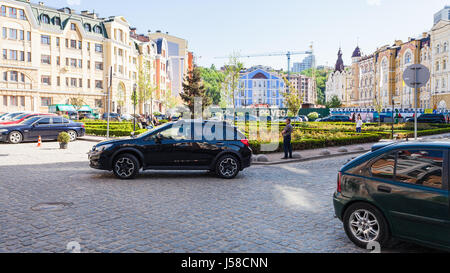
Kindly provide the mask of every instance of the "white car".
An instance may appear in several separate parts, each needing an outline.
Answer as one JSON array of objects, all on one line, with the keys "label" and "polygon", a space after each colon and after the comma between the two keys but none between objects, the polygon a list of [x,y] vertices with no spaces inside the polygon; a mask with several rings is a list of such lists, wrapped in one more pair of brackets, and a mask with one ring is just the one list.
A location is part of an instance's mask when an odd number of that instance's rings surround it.
[{"label": "white car", "polygon": [[9,113],[5,115],[0,118],[0,121],[9,121],[13,119],[17,116],[22,115],[20,114],[25,114],[30,113],[31,115],[31,112],[11,112],[13,113]]}]

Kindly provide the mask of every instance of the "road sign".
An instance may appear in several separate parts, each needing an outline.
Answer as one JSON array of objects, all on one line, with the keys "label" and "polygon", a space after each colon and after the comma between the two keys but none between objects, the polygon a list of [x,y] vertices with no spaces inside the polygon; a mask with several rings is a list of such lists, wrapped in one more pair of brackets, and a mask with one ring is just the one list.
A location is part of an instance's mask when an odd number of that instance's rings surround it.
[{"label": "road sign", "polygon": [[428,68],[423,65],[419,64],[412,64],[414,65],[410,65],[404,72],[403,75],[403,79],[406,85],[412,88],[420,88],[425,86],[428,82],[430,78],[430,72]]}]

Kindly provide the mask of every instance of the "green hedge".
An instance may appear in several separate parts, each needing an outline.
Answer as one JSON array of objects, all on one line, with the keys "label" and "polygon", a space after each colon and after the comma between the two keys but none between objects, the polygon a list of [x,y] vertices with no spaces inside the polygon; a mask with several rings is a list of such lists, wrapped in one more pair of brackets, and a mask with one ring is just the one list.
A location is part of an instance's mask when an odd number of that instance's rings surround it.
[{"label": "green hedge", "polygon": [[[360,134],[342,138],[335,138],[320,140],[322,139],[309,139],[297,140],[292,142],[293,150],[302,150],[322,148],[330,147],[335,146],[342,146],[347,145],[368,143],[377,142],[381,139],[381,136],[377,134]],[[283,144],[281,141],[278,146],[278,147],[275,151],[267,152],[261,152],[261,145],[264,144],[257,141],[250,141],[250,145],[252,149],[255,154],[278,152],[283,152]]]},{"label": "green hedge", "polygon": [[[105,136],[107,135],[107,131],[108,130],[104,129],[86,128],[86,134],[89,135],[101,136]],[[133,130],[119,130],[115,129],[117,130],[110,130],[110,136],[117,137],[131,136],[131,132],[132,134]],[[148,130],[142,129],[144,130],[137,130],[135,133],[136,135],[141,134],[146,132]]]}]

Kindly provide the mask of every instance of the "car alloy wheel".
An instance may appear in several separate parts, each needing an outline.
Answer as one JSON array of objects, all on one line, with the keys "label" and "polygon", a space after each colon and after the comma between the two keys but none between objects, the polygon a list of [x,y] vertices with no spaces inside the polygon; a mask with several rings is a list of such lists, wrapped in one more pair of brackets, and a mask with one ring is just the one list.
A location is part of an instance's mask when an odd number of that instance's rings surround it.
[{"label": "car alloy wheel", "polygon": [[69,133],[68,134],[70,138],[70,142],[76,141],[77,139],[77,133],[75,131],[71,130],[67,132]]},{"label": "car alloy wheel", "polygon": [[127,178],[131,177],[135,170],[135,166],[136,167],[134,163],[131,159],[126,157],[123,157],[116,161],[115,166],[116,173],[121,177],[123,178]]},{"label": "car alloy wheel", "polygon": [[364,209],[361,209],[353,212],[349,219],[350,223],[349,224],[352,234],[359,240],[364,243],[367,243],[378,240],[380,232],[380,226],[376,216],[369,211]]},{"label": "car alloy wheel", "polygon": [[227,156],[221,160],[219,164],[218,169],[220,176],[224,177],[225,178],[232,178],[236,176],[239,170],[238,169],[238,164],[235,158],[230,156]]},{"label": "car alloy wheel", "polygon": [[13,144],[17,144],[22,142],[22,134],[20,132],[14,131],[9,134],[9,142]]}]

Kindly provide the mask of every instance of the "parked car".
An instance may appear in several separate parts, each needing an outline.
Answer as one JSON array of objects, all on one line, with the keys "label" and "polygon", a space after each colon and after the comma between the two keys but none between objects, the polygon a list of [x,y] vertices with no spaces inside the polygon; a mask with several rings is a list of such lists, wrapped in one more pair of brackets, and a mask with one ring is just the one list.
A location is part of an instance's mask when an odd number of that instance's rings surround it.
[{"label": "parked car", "polygon": [[11,112],[13,113],[8,113],[0,118],[0,122],[5,121],[9,121],[13,119],[17,116],[28,113],[30,112]]},{"label": "parked car", "polygon": [[37,116],[25,120],[19,124],[0,126],[0,142],[8,142],[13,144],[17,144],[26,141],[37,141],[40,135],[42,140],[56,140],[59,133],[64,132],[68,133],[71,141],[75,141],[79,137],[84,136],[85,132],[84,124],[74,122],[61,117],[41,116]]},{"label": "parked car", "polygon": [[[119,114],[115,113],[110,113],[109,114],[110,120],[115,121],[119,121],[121,119]],[[107,120],[108,114],[108,113],[104,113],[102,116],[103,121],[104,120]]]},{"label": "parked car", "polygon": [[336,216],[343,222],[345,231],[348,236],[357,246],[365,248],[369,242],[376,241],[385,246],[391,237],[433,247],[450,250],[449,177],[449,161],[450,143],[442,142],[404,142],[402,143],[385,143],[375,145],[370,153],[363,155],[344,166],[338,174],[337,189],[334,195],[334,205]]},{"label": "parked car", "polygon": [[[445,115],[441,114],[424,114],[419,116],[418,115],[417,122],[420,123],[427,123],[440,124],[448,122],[446,120],[446,119]],[[408,121],[406,122],[414,122],[414,118],[410,118],[406,120]]]},{"label": "parked car", "polygon": [[20,123],[27,119],[38,116],[58,116],[54,114],[47,114],[33,113],[31,114],[22,114],[17,116],[13,119],[9,121],[6,121],[0,122],[0,126],[9,125],[19,124]]},{"label": "parked car", "polygon": [[[137,137],[128,139],[107,141],[95,145],[89,153],[90,167],[97,169],[111,171],[120,179],[131,179],[137,176],[140,169],[146,170],[150,169],[163,170],[207,170],[214,171],[220,178],[232,179],[241,171],[250,166],[252,153],[247,139],[237,128],[224,122],[210,121],[206,122],[187,120],[181,120],[177,122],[171,122],[155,128]],[[194,135],[194,128],[206,129],[205,125],[214,133],[202,136]],[[218,126],[222,126],[223,130],[216,131],[224,134],[214,139],[215,131]]]},{"label": "parked car", "polygon": [[327,117],[316,120],[318,122],[351,122],[351,121],[350,117],[346,116],[331,116]]},{"label": "parked car", "polygon": [[122,120],[128,121],[132,121],[134,119],[133,115],[127,114],[123,114],[121,117]]}]

